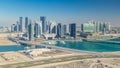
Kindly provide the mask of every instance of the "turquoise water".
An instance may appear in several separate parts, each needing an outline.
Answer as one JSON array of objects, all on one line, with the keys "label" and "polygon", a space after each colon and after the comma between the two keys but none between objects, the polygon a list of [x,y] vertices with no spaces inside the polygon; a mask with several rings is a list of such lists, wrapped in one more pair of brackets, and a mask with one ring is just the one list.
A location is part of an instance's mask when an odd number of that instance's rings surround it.
[{"label": "turquoise water", "polygon": [[116,39],[112,39],[109,41],[120,41],[120,38],[114,38]]},{"label": "turquoise water", "polygon": [[[65,41],[65,44],[64,42],[56,41],[58,42],[54,45],[56,46],[68,48],[80,50],[90,51],[97,52],[109,52],[120,51],[120,44],[111,44],[109,43],[110,44],[106,43],[90,42],[87,42],[83,41],[85,42],[73,41]],[[25,50],[26,46],[20,45],[6,46],[7,45],[3,46],[0,46],[0,52],[16,51]]]},{"label": "turquoise water", "polygon": [[14,51],[24,50],[25,48],[25,46],[21,45],[13,45],[11,46],[7,45],[9,46],[6,45],[4,46],[0,46],[0,52],[3,52]]},{"label": "turquoise water", "polygon": [[70,41],[66,41],[65,43],[58,41],[57,41],[56,45],[55,43],[56,46],[68,48],[80,50],[90,51],[99,52],[107,52],[120,51],[120,44],[110,44],[104,43],[90,42],[86,42],[72,41],[74,42]]}]

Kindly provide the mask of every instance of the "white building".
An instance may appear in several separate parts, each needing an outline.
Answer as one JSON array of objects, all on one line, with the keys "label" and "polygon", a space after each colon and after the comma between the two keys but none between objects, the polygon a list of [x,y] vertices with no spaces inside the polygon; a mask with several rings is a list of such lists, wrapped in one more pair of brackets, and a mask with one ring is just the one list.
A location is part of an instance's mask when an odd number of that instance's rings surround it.
[{"label": "white building", "polygon": [[40,49],[36,49],[28,50],[24,53],[30,56],[35,57],[39,56],[39,55],[44,53],[45,52],[51,52],[51,50],[46,48],[42,48]]},{"label": "white building", "polygon": [[56,35],[57,34],[51,33],[53,34],[44,34],[44,38],[47,40],[50,40],[55,39]]},{"label": "white building", "polygon": [[49,33],[55,33],[56,35],[57,31],[57,26],[56,22],[52,21],[49,21],[50,24],[49,29]]}]

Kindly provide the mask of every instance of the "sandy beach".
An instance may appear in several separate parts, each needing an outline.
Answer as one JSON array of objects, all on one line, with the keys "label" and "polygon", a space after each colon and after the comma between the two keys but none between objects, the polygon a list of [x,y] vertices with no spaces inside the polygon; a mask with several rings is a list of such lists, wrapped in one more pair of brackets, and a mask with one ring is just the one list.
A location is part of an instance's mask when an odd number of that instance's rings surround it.
[{"label": "sandy beach", "polygon": [[17,45],[15,44],[17,43],[13,42],[7,38],[0,38],[0,46],[4,46],[8,45],[6,46],[11,45]]}]

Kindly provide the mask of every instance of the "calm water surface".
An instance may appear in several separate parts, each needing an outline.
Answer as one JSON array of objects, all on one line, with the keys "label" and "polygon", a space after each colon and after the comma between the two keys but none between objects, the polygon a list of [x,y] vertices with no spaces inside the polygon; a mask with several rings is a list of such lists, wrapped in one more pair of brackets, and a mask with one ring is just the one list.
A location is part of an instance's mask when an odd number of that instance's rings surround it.
[{"label": "calm water surface", "polygon": [[21,45],[10,45],[12,46],[8,45],[9,46],[6,45],[4,46],[0,46],[0,52],[3,52],[14,51],[24,50],[25,48],[25,46]]},{"label": "calm water surface", "polygon": [[120,51],[120,44],[112,44],[104,43],[90,42],[86,42],[72,41],[65,41],[65,44],[64,42],[56,41],[58,42],[54,45],[58,46],[68,48],[80,50],[90,51],[99,52],[107,52]]},{"label": "calm water surface", "polygon": [[[68,48],[80,50],[90,51],[97,52],[109,52],[120,51],[120,44],[114,44],[104,43],[90,42],[86,42],[72,41],[68,41],[62,42],[64,41],[60,42],[62,41],[56,41],[58,42],[54,45],[56,46]],[[5,46],[7,45],[3,46],[0,46],[0,52],[4,52],[13,51],[25,50],[26,46],[20,45],[19,45]]]}]

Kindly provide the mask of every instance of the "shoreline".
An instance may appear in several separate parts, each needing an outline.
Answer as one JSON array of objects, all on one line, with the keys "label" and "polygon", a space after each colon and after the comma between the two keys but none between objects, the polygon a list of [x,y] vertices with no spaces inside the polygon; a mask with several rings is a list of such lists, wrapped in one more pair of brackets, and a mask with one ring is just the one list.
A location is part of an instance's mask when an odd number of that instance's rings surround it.
[{"label": "shoreline", "polygon": [[[120,53],[120,51],[107,52],[98,52],[91,51],[79,50],[71,49],[69,50],[76,51],[77,51],[81,53],[89,53],[90,55],[90,53],[94,54],[98,54],[99,53],[99,54],[108,53]],[[22,52],[26,50],[19,50],[17,51],[12,51],[0,52],[0,53],[4,53],[15,52]],[[8,45],[10,46],[14,46],[14,45]],[[15,45],[15,47],[16,46],[18,45]],[[68,47],[68,49],[69,49],[69,48]]]},{"label": "shoreline", "polygon": [[[52,59],[56,60],[58,64],[59,63],[69,62],[76,61],[85,60],[81,62],[86,62],[88,60],[92,60],[92,62],[89,63],[92,63],[94,61],[101,60],[99,61],[104,61],[105,63],[104,59],[105,57],[105,61],[106,60],[109,62],[114,60],[115,58],[116,60],[116,57],[120,56],[120,51],[110,52],[94,52],[82,50],[73,49],[67,48],[56,46],[52,45],[54,46],[49,46],[55,49],[63,51],[68,53],[72,53],[70,55],[68,54],[63,55],[65,56],[58,55],[58,57],[56,56],[48,58],[50,57],[48,57],[44,59],[38,59],[40,58],[36,59],[33,59],[22,53],[23,52],[26,50],[12,51],[4,52],[0,52],[1,56],[2,54],[4,56],[2,57],[9,58],[8,55],[11,57],[16,57],[14,58],[18,60],[17,61],[13,59],[14,60],[10,59],[12,62],[12,63],[9,61],[5,60],[4,59],[4,58],[1,57],[1,61],[3,60],[5,61],[1,62],[3,63],[0,65],[2,68],[2,65],[6,65],[6,68],[7,68],[8,65],[16,65],[16,66],[20,64],[24,65],[23,68],[29,68],[29,66],[27,67],[23,64],[25,63],[29,63],[27,62],[33,63],[37,63],[36,65],[32,64],[34,65],[30,64],[31,65],[30,68],[32,68],[38,66],[38,68],[40,64],[41,67],[40,63],[38,61],[38,60],[42,62],[43,62],[45,63],[41,66],[44,66],[44,65],[47,66],[47,63],[43,61],[51,60],[50,65],[55,63],[54,62]],[[113,59],[109,61],[107,60],[111,59],[112,57]],[[25,61],[21,60],[24,59],[25,59]],[[65,60],[67,59],[68,57],[68,60]],[[66,61],[61,61],[64,60]],[[64,59],[65,57],[66,59]],[[18,58],[19,57],[21,58]],[[93,58],[90,58],[91,57]]]},{"label": "shoreline", "polygon": [[[78,49],[72,49],[72,48],[64,48],[64,47],[55,46],[54,44],[49,44],[53,46],[49,46],[48,44],[47,46],[55,48],[55,49],[63,50],[64,51],[65,50],[65,51],[70,51],[75,53],[76,52],[77,53],[81,52],[81,53],[94,53],[95,54],[95,53],[117,53],[120,52],[120,51],[106,51],[106,52],[98,52],[98,51],[87,51],[87,50],[78,50]],[[0,39],[0,46],[13,46],[16,45],[17,46],[18,44],[8,39],[8,38],[2,38]],[[73,41],[74,43],[76,41],[82,42],[81,40],[74,40],[74,41],[73,40],[50,40],[50,41],[46,40],[46,41],[44,41],[44,42],[57,42],[57,41]],[[12,51],[12,52],[20,52],[20,51],[24,51],[24,50]],[[40,44],[36,44],[37,45],[40,46]],[[1,40],[2,40],[2,43],[1,43]],[[5,42],[7,42],[6,44]],[[9,51],[7,51],[8,53]],[[45,45],[46,46],[46,44]],[[43,43],[43,42],[42,42]]]},{"label": "shoreline", "polygon": [[9,46],[16,45],[18,44],[10,40],[6,37],[7,38],[0,38],[0,46]]}]

